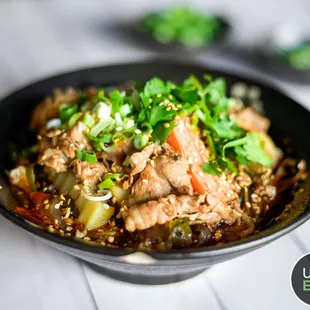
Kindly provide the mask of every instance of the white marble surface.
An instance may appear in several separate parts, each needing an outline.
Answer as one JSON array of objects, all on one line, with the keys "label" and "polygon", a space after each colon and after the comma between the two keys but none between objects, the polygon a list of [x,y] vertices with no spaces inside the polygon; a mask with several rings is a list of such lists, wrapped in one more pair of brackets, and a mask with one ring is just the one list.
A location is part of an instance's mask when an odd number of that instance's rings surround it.
[{"label": "white marble surface", "polygon": [[[307,307],[296,298],[290,288],[290,272],[296,260],[310,250],[310,223],[304,225],[292,233],[261,249],[237,259],[216,266],[204,273],[186,282],[162,286],[147,287],[123,283],[99,275],[74,258],[59,252],[34,239],[4,219],[0,218],[0,310],[97,309],[178,309],[250,310],[263,309],[306,309]],[[30,82],[55,73],[92,65],[132,61],[146,58],[154,54],[148,49],[133,45],[128,41],[113,36],[108,27],[109,23],[122,19],[131,19],[145,11],[160,7],[169,1],[159,0],[153,2],[140,0],[128,1],[69,0],[33,1],[26,0],[12,1],[0,1],[0,97]],[[253,43],[281,22],[297,22],[307,31],[310,27],[309,17],[310,9],[309,1],[270,0],[252,1],[251,0],[194,1],[199,7],[221,12],[229,16],[234,24],[234,41],[245,47]],[[301,103],[310,108],[310,91],[308,86],[285,82],[265,74],[246,59],[231,58],[229,53],[222,55],[204,55],[191,59],[220,68],[270,80]]]}]

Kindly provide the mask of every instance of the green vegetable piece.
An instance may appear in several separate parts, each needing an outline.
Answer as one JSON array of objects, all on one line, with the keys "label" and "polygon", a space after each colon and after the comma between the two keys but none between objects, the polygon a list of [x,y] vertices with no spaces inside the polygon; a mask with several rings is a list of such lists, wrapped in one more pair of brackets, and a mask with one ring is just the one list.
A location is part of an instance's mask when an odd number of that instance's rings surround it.
[{"label": "green vegetable piece", "polygon": [[98,187],[100,190],[107,189],[112,188],[110,187],[115,187],[115,183],[111,180],[113,179],[107,178],[109,179],[106,179],[98,185]]},{"label": "green vegetable piece", "polygon": [[84,115],[83,122],[84,124],[90,128],[91,128],[95,125],[95,121],[91,114],[87,113]]},{"label": "green vegetable piece", "polygon": [[[172,122],[166,123],[160,122],[155,125],[157,126],[154,126],[152,134],[152,137],[155,142],[159,142],[162,144],[167,140],[169,135],[175,126],[175,122],[174,121],[170,121]],[[167,124],[169,125],[164,125]]]},{"label": "green vegetable piece", "polygon": [[76,123],[82,115],[82,113],[76,113],[72,115],[69,120],[68,123],[69,128],[72,128]]},{"label": "green vegetable piece", "polygon": [[253,132],[255,133],[248,133],[245,137],[226,143],[223,148],[223,159],[226,160],[225,153],[225,149],[233,147],[242,146],[243,150],[237,147],[237,151],[239,155],[239,160],[242,155],[242,162],[246,158],[250,162],[258,163],[265,166],[271,166],[273,161],[272,162],[272,158],[267,155],[264,149],[263,141],[260,138],[259,133]]},{"label": "green vegetable piece", "polygon": [[120,178],[124,175],[122,173],[108,173],[104,175],[104,179],[113,179],[111,180]]},{"label": "green vegetable piece", "polygon": [[140,134],[139,134],[134,137],[132,142],[135,149],[140,150],[144,149],[147,145],[149,141],[149,139],[146,135]]},{"label": "green vegetable piece", "polygon": [[220,176],[222,172],[217,162],[211,162],[203,164],[202,163],[201,167],[204,172],[209,174],[212,175],[216,176]]},{"label": "green vegetable piece", "polygon": [[120,108],[123,104],[123,98],[120,93],[119,91],[115,91],[109,94],[111,95],[109,95],[112,105],[112,111],[113,113],[120,112]]},{"label": "green vegetable piece", "polygon": [[59,116],[61,120],[61,121],[65,121],[70,119],[70,117],[74,115],[74,114],[78,112],[78,105],[76,104],[71,105],[65,104],[61,104],[59,110],[60,108],[60,112]]},{"label": "green vegetable piece", "polygon": [[144,89],[144,94],[146,97],[150,97],[160,94],[166,93],[166,87],[164,82],[160,79],[155,77],[146,83]]}]

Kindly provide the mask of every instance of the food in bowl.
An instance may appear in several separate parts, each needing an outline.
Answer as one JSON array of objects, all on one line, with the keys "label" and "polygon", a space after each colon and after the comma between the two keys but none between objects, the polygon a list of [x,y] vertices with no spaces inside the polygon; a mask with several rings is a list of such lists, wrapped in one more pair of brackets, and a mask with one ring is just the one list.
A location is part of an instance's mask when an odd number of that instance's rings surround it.
[{"label": "food in bowl", "polygon": [[139,29],[148,33],[161,43],[165,44],[172,43],[180,43],[189,47],[197,47],[208,46],[223,33],[225,26],[222,20],[218,17],[214,15],[203,15],[198,11],[188,8],[180,7],[177,7],[169,9],[156,13],[150,14],[142,18],[138,26]]},{"label": "food in bowl", "polygon": [[285,193],[294,193],[306,176],[306,164],[285,155],[285,151],[277,147],[268,133],[270,121],[237,99],[227,97],[224,79],[213,79],[206,75],[202,82],[192,75],[181,84],[154,78],[145,83],[131,82],[116,88],[100,88],[90,87],[85,90],[55,90],[53,95],[43,100],[33,111],[29,129],[37,133],[36,144],[13,154],[14,168],[7,173],[19,203],[16,211],[32,222],[65,237],[81,239],[107,246],[159,250],[199,247],[245,238],[260,229],[262,220],[266,219]]}]

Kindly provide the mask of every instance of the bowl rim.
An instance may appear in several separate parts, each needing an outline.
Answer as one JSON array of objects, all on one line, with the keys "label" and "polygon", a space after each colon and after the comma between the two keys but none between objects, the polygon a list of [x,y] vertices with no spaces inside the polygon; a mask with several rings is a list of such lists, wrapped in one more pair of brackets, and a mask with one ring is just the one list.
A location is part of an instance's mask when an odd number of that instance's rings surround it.
[{"label": "bowl rim", "polygon": [[[74,238],[63,237],[58,234],[48,232],[42,228],[38,228],[30,224],[24,219],[0,203],[0,214],[8,220],[23,229],[39,238],[77,250],[88,253],[103,255],[111,258],[131,254],[137,252],[143,252],[159,260],[171,260],[198,259],[213,256],[219,256],[252,249],[259,247],[272,241],[288,233],[301,225],[310,219],[310,210],[305,211],[303,214],[297,216],[292,222],[276,231],[250,240],[240,240],[208,247],[172,250],[168,251],[157,251],[139,250],[128,248],[117,248],[107,247],[96,244],[89,244],[84,241],[80,241]],[[191,62],[172,60],[168,58],[156,58],[152,57],[151,59],[146,59],[142,61],[126,62],[121,63],[80,68],[76,70],[67,71],[34,81],[27,84],[23,87],[11,92],[10,94],[0,100],[0,109],[6,105],[6,101],[8,101],[15,97],[18,93],[22,92],[29,88],[34,88],[43,83],[59,78],[89,71],[100,70],[117,70],[128,67],[160,65],[200,70],[209,71],[228,78],[239,79],[243,82],[253,84],[259,87],[271,90],[287,98],[302,109],[309,115],[310,111],[295,101],[282,90],[280,90],[268,78],[268,85],[260,78],[254,78],[248,75],[244,74],[225,72],[214,67]]]}]

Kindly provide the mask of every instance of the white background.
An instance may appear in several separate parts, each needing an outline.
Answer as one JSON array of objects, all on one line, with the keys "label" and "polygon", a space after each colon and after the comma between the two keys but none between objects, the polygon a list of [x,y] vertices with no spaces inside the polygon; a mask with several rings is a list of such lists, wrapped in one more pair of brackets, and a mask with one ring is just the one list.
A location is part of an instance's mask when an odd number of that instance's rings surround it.
[{"label": "white background", "polygon": [[[294,296],[290,286],[290,272],[295,262],[310,249],[310,223],[304,225],[292,233],[261,249],[239,258],[216,266],[195,278],[182,283],[152,287],[140,286],[119,282],[97,274],[76,259],[55,250],[36,240],[4,219],[0,217],[0,310],[46,310],[65,309],[69,310],[116,309],[167,309],[171,310],[194,309],[230,310],[287,309],[309,309]],[[170,2],[159,0],[150,2],[145,0],[125,1],[74,0],[36,1],[0,1],[0,97],[4,96],[25,84],[52,74],[92,65],[125,62],[144,59],[153,55],[152,51],[115,36],[109,29],[108,25],[123,20],[129,20],[153,8],[158,8]],[[234,26],[233,41],[240,47],[247,49],[258,42],[281,22],[294,22],[299,24],[306,33],[310,30],[310,1],[266,0],[255,1],[243,0],[218,0],[216,1],[196,1],[197,6],[204,10],[212,9],[229,17]],[[228,71],[232,71],[271,80],[305,106],[310,107],[310,90],[308,86],[295,83],[288,83],[267,75],[258,67],[251,64],[250,59],[226,51],[219,56],[215,53],[187,57],[188,61],[199,61]]]}]

